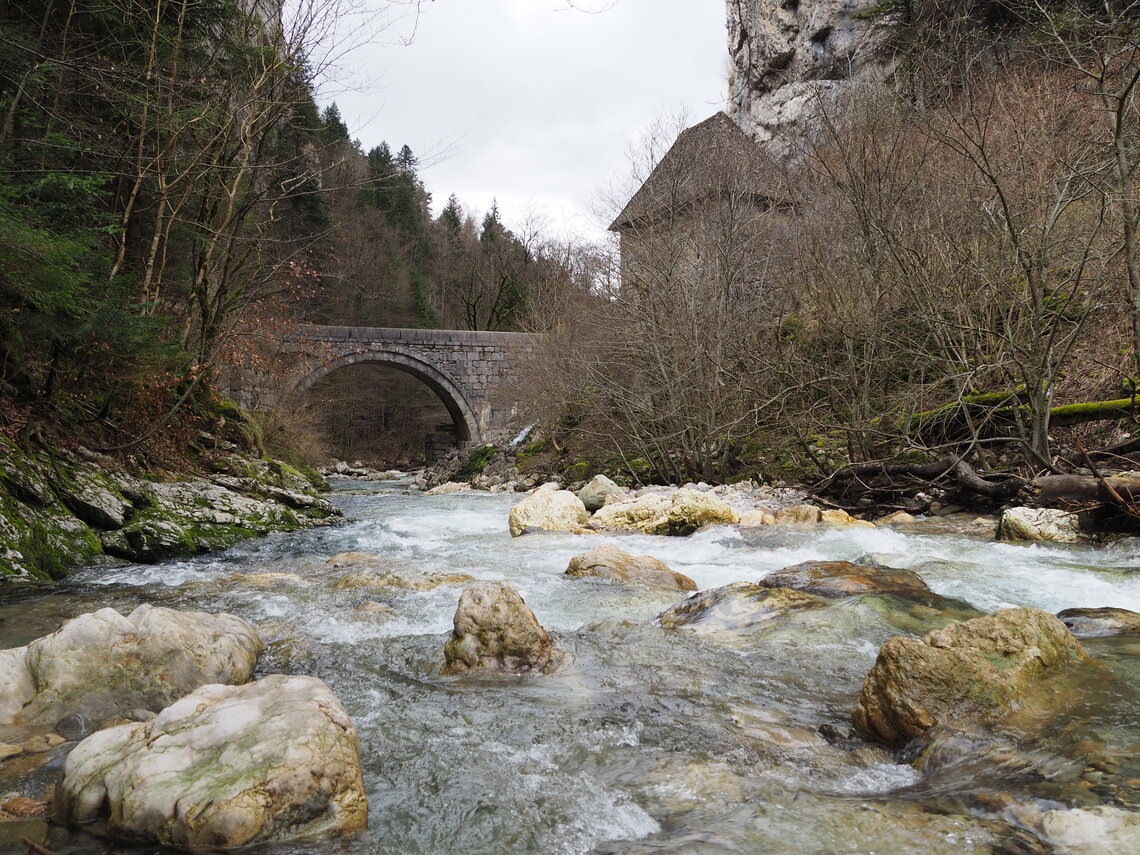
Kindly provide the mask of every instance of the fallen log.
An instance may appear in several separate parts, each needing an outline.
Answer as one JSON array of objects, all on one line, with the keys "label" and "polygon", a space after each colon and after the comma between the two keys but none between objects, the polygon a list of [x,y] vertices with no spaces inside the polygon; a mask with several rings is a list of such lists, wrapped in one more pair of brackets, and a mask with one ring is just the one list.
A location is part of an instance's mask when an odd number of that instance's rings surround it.
[{"label": "fallen log", "polygon": [[[911,436],[931,445],[982,438],[987,439],[1008,434],[1018,423],[1019,416],[1023,419],[1029,414],[1026,405],[1018,401],[1018,392],[999,392],[963,396],[961,399],[928,411],[911,415],[907,421],[906,430]],[[1064,427],[1095,421],[1132,419],[1140,414],[1140,396],[1119,399],[1076,403],[1056,406],[1050,409],[1050,427]]]},{"label": "fallen log", "polygon": [[1099,481],[1095,476],[1066,474],[1041,476],[1030,481],[1016,494],[1020,501],[1041,504],[1064,502],[1076,504],[1090,503],[1113,504],[1118,500],[1113,495],[1113,490],[1124,502],[1135,502],[1140,500],[1140,472],[1106,476]]},{"label": "fallen log", "polygon": [[812,488],[812,493],[827,502],[851,510],[892,510],[902,507],[919,512],[929,509],[932,498],[978,508],[1005,505],[1012,502],[1095,512],[1104,520],[1131,517],[1132,521],[1108,522],[1109,527],[1130,529],[1135,526],[1140,499],[1140,471],[1105,476],[1093,467],[1094,474],[1051,474],[1028,479],[1008,473],[978,473],[967,461],[953,457],[944,457],[933,461],[917,462],[891,460],[866,462],[843,467]]},{"label": "fallen log", "polygon": [[1056,427],[1068,426],[1093,421],[1128,419],[1140,413],[1140,398],[1131,397],[1108,401],[1090,402],[1057,406],[1050,410],[1050,425]]},{"label": "fallen log", "polygon": [[979,495],[999,504],[1013,499],[1027,483],[1025,479],[1009,474],[980,474],[959,456],[946,456],[933,461],[921,462],[891,460],[862,462],[845,466],[814,486],[811,491],[815,495],[839,500],[846,509],[874,506],[893,509],[905,508],[921,512],[929,504],[903,501],[935,486]]}]

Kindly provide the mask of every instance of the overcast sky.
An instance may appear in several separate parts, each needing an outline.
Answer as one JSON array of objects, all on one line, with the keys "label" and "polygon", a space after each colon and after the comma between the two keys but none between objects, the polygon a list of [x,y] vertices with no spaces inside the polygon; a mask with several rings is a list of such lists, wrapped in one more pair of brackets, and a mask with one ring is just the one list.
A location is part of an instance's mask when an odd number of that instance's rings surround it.
[{"label": "overcast sky", "polygon": [[567,0],[436,0],[425,4],[409,46],[395,44],[391,34],[351,55],[352,89],[326,87],[321,102],[336,101],[352,134],[366,150],[386,139],[394,151],[406,142],[424,162],[420,174],[433,197],[436,214],[452,192],[479,217],[496,197],[507,226],[515,227],[533,210],[545,218],[550,232],[595,237],[605,228],[594,213],[597,190],[625,170],[628,148],[656,117],[685,110],[692,124],[723,108],[728,87],[724,0],[578,0],[577,5],[602,11],[590,14],[567,8]]}]

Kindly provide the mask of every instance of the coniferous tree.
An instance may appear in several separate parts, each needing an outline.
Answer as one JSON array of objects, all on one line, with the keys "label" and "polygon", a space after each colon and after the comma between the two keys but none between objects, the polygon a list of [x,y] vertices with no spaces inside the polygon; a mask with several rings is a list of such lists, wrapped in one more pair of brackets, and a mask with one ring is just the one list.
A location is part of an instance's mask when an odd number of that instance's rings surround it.
[{"label": "coniferous tree", "polygon": [[325,145],[334,145],[349,140],[349,131],[335,102],[328,105],[321,113],[321,123],[320,136]]}]

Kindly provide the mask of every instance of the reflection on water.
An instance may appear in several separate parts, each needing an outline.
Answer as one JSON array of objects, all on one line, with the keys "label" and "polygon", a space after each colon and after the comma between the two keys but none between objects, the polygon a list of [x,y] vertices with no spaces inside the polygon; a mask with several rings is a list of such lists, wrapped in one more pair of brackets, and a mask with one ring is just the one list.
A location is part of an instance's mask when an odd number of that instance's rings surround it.
[{"label": "reflection on water", "polygon": [[[1125,545],[1106,550],[997,544],[983,538],[868,529],[703,531],[686,538],[539,534],[513,539],[506,532],[511,496],[476,494],[429,497],[407,494],[403,483],[386,483],[372,494],[343,493],[338,500],[352,522],[330,529],[271,536],[215,556],[150,566],[120,564],[91,568],[51,593],[11,590],[0,605],[0,647],[17,646],[51,631],[69,616],[108,605],[127,611],[140,602],[237,614],[257,624],[268,644],[259,669],[319,675],[339,695],[361,732],[371,831],[349,842],[274,848],[274,853],[657,853],[666,852],[877,853],[1050,852],[1010,817],[1009,803],[1136,806],[1139,707],[1138,639],[1097,639],[1086,645],[1104,664],[1097,685],[1065,688],[1088,696],[1029,748],[1013,733],[983,736],[928,763],[921,772],[850,731],[850,710],[881,643],[895,634],[919,635],[950,620],[1014,604],[1047,609],[1111,605],[1140,610],[1140,552]],[[735,638],[663,629],[652,618],[683,596],[562,576],[571,556],[604,542],[660,558],[705,588],[746,580],[803,560],[864,558],[916,570],[937,594],[966,601],[928,605],[868,595],[788,615]],[[572,666],[552,677],[486,680],[442,677],[442,649],[462,584],[427,589],[333,587],[347,569],[330,567],[326,559],[345,550],[376,553],[386,573],[459,573],[514,582],[541,621],[572,654]],[[107,844],[58,828],[48,838],[59,852],[102,852]]]}]

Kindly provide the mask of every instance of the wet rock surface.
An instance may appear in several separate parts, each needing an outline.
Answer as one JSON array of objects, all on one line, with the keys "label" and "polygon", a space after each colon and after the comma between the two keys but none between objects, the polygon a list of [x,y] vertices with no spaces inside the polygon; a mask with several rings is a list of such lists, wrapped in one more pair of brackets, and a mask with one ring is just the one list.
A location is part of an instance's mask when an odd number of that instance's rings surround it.
[{"label": "wet rock surface", "polygon": [[[45,725],[71,721],[77,734],[88,734],[106,720],[136,707],[156,711],[206,683],[243,683],[249,680],[263,645],[257,631],[245,621],[232,615],[177,611],[143,604],[126,616],[108,607],[70,620],[61,629],[3,657],[1,683],[14,687],[14,700],[6,704],[10,723]],[[30,685],[35,693],[25,694]]]},{"label": "wet rock surface", "polygon": [[837,598],[869,593],[930,594],[930,589],[916,573],[910,570],[865,565],[844,561],[808,561],[766,574],[759,582],[762,587],[794,589],[826,598]]},{"label": "wet rock surface", "polygon": [[508,582],[493,581],[479,583],[468,588],[462,595],[454,617],[454,630],[445,645],[445,674],[458,674],[466,672],[533,673],[552,673],[564,662],[565,654],[553,641],[526,604],[515,586]]},{"label": "wet rock surface", "polygon": [[750,630],[771,620],[796,611],[826,607],[826,601],[816,596],[784,588],[770,588],[746,582],[738,582],[732,584],[700,592],[660,614],[657,619],[662,627],[674,629],[681,628],[704,634],[719,633],[738,633]]},{"label": "wet rock surface", "polygon": [[1062,610],[1057,615],[1077,638],[1085,638],[1124,635],[1140,635],[1140,613],[1121,608],[1106,607],[1102,608],[1074,608]]},{"label": "wet rock surface", "polygon": [[342,705],[323,682],[312,677],[275,675],[245,686],[207,685],[180,699],[149,722],[123,725],[99,732],[80,743],[69,755],[60,796],[62,816],[71,823],[94,824],[96,832],[112,838],[186,848],[229,848],[356,832],[366,828],[367,812],[356,731]]},{"label": "wet rock surface", "polygon": [[0,577],[15,576],[43,580],[62,578],[69,570],[105,554],[133,561],[150,562],[220,550],[248,537],[322,524],[339,516],[339,510],[315,493],[313,482],[284,463],[242,456],[234,453],[203,455],[213,475],[172,483],[135,477],[110,459],[81,449],[75,454],[61,450],[53,454],[26,451],[0,437]]},{"label": "wet rock surface", "polygon": [[1020,540],[1062,543],[1078,543],[1085,542],[1089,539],[1081,529],[1077,515],[1063,510],[1044,508],[1015,507],[1006,509],[1002,514],[997,525],[997,537],[1001,540],[1016,541]]},{"label": "wet rock surface", "polygon": [[649,555],[634,556],[614,545],[605,544],[571,558],[566,575],[574,577],[595,577],[626,582],[633,581],[679,591],[696,591],[698,586],[691,578],[669,568],[667,564]]},{"label": "wet rock surface", "polygon": [[576,492],[588,511],[592,513],[597,511],[609,501],[617,501],[624,497],[628,491],[618,485],[605,475],[597,475]]},{"label": "wet rock surface", "polygon": [[421,591],[433,590],[442,586],[462,584],[474,581],[474,577],[465,573],[415,573],[373,572],[364,571],[345,574],[334,583],[334,589],[384,589],[388,588]]},{"label": "wet rock surface", "polygon": [[1085,661],[1087,654],[1060,620],[1038,609],[1009,609],[930,632],[921,640],[895,636],[881,647],[875,665],[867,675],[854,712],[854,724],[861,732],[893,745],[902,745],[937,725],[959,720],[992,721],[1007,715],[1036,682],[1046,678],[1050,671]]}]

